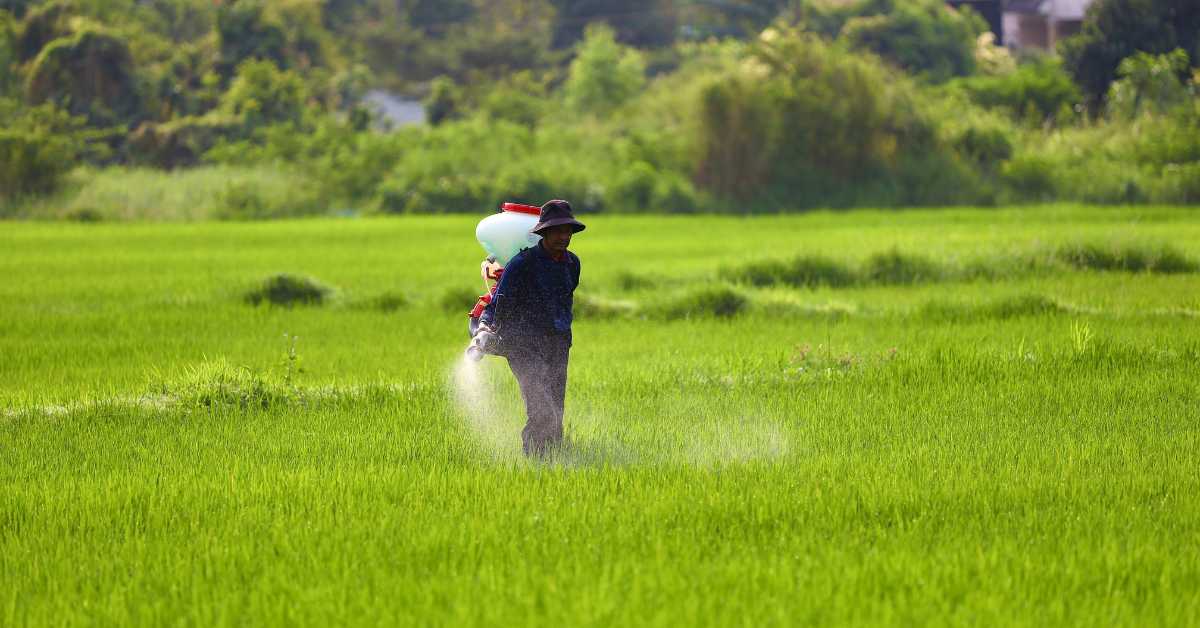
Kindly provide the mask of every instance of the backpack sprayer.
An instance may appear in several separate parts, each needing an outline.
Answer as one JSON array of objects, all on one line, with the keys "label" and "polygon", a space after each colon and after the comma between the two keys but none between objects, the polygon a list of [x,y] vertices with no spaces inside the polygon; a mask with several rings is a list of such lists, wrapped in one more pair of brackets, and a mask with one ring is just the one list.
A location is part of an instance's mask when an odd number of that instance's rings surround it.
[{"label": "backpack sprayer", "polygon": [[469,324],[468,329],[471,339],[466,350],[467,357],[474,361],[479,361],[487,354],[494,354],[501,340],[498,331],[481,326],[480,318],[493,299],[506,265],[521,250],[536,245],[541,237],[528,231],[537,223],[540,212],[540,207],[504,202],[499,213],[491,215],[480,222],[476,230],[477,239],[489,256],[481,263],[480,270],[485,290],[469,314]]}]

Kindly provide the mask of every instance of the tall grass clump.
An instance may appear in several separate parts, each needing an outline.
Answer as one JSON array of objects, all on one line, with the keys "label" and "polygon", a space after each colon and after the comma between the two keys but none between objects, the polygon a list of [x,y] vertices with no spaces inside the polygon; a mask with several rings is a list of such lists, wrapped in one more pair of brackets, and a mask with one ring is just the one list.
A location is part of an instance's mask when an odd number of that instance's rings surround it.
[{"label": "tall grass clump", "polygon": [[1105,271],[1142,272],[1169,274],[1197,272],[1200,266],[1177,248],[1169,244],[1119,244],[1103,245],[1095,243],[1074,243],[1061,246],[1056,252],[1056,257],[1062,262],[1077,269]]},{"label": "tall grass clump", "polygon": [[573,301],[573,312],[575,317],[579,319],[609,319],[623,317],[633,314],[636,310],[636,306],[633,302],[607,299],[586,294],[576,294]]},{"label": "tall grass clump", "polygon": [[877,253],[869,257],[862,266],[861,275],[864,281],[883,284],[911,284],[939,280],[947,277],[947,271],[930,258],[916,254],[905,253],[893,248],[887,251]]},{"label": "tall grass clump", "polygon": [[267,278],[254,288],[244,294],[243,300],[252,305],[266,304],[289,307],[300,305],[307,306],[324,304],[333,294],[333,289],[315,278],[287,273],[281,273]]},{"label": "tall grass clump", "polygon": [[373,310],[386,313],[395,312],[405,308],[411,305],[412,301],[408,296],[402,293],[394,291],[387,291],[359,301],[354,304],[357,309],[368,310]]},{"label": "tall grass clump", "polygon": [[617,271],[615,278],[616,284],[619,290],[627,292],[653,288],[658,284],[655,280],[647,276],[629,271],[625,270]]},{"label": "tall grass clump", "polygon": [[761,287],[781,284],[796,287],[841,287],[853,284],[858,280],[857,273],[846,264],[821,255],[801,255],[788,261],[766,260],[750,263],[740,267],[722,269],[721,274],[726,279]]},{"label": "tall grass clump", "polygon": [[1002,320],[1025,317],[1047,316],[1075,312],[1074,308],[1045,295],[1025,293],[997,298],[986,302],[960,303],[947,301],[939,299],[927,302],[919,308],[918,313],[920,317],[933,320],[961,322],[965,321],[991,319]]},{"label": "tall grass clump", "polygon": [[79,170],[70,177],[65,186],[62,202],[54,211],[66,218],[88,213],[104,220],[129,221],[193,221],[213,218],[230,219],[279,218],[318,214],[325,211],[325,205],[304,178],[288,171],[265,165],[248,167],[212,166],[166,171],[141,168],[112,168],[101,170]]},{"label": "tall grass clump", "polygon": [[670,320],[710,317],[721,318],[732,318],[746,311],[749,302],[746,296],[728,286],[716,286],[696,289],[660,303],[655,309],[658,314]]}]

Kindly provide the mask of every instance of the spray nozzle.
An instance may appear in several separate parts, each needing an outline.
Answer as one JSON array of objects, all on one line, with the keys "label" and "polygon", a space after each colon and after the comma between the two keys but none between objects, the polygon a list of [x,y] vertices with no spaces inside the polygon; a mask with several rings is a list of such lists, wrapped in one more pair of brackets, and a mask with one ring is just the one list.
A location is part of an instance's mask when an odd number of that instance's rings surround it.
[{"label": "spray nozzle", "polygon": [[494,353],[499,340],[499,338],[492,330],[482,326],[472,338],[466,350],[466,354],[469,359],[477,362],[482,360],[483,356],[490,353]]}]

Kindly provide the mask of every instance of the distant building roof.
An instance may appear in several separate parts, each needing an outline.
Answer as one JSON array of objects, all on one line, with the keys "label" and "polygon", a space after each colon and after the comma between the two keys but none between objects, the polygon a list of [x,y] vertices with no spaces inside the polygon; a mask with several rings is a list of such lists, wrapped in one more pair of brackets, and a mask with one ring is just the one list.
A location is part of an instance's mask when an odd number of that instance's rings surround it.
[{"label": "distant building roof", "polygon": [[1009,0],[1005,5],[1005,11],[1010,13],[1033,14],[1040,14],[1062,20],[1082,20],[1088,6],[1092,4],[1093,0]]},{"label": "distant building roof", "polygon": [[1046,0],[1009,0],[1006,5],[1005,9],[1007,12],[1020,13],[1042,13],[1042,6]]}]

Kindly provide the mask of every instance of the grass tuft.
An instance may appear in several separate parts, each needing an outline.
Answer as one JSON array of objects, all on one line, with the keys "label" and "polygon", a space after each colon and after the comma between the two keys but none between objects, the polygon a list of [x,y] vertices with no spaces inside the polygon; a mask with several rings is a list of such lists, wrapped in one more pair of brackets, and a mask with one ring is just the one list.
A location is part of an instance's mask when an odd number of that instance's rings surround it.
[{"label": "grass tuft", "polygon": [[285,273],[281,273],[265,279],[261,284],[244,295],[244,300],[252,305],[267,304],[289,307],[300,305],[323,305],[331,296],[334,290],[315,278]]},{"label": "grass tuft", "polygon": [[185,370],[183,376],[173,381],[160,383],[155,388],[155,394],[174,405],[209,409],[224,408],[248,409],[253,408],[266,409],[288,405],[299,401],[302,394],[299,390],[276,381],[263,374],[244,367],[234,367],[223,359],[203,363]]}]

